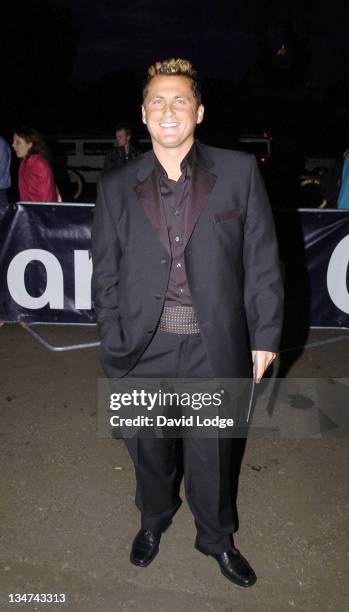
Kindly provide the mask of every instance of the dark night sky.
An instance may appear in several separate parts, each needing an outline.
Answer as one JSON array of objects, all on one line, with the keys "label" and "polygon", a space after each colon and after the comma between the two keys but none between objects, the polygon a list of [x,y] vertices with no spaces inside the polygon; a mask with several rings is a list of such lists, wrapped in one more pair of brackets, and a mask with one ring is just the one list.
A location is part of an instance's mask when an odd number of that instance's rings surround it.
[{"label": "dark night sky", "polygon": [[[257,54],[257,12],[264,3],[257,0],[218,0],[214,1],[156,0],[71,0],[69,3],[79,38],[72,79],[80,81],[95,79],[120,69],[129,69],[139,74],[156,58],[172,56],[188,56],[204,76],[220,78],[228,77],[238,82],[255,62]],[[349,56],[348,46],[349,6],[347,1],[336,0],[331,3],[324,0],[317,0],[313,5],[310,51],[310,82],[316,84],[325,84],[348,77]]]},{"label": "dark night sky", "polygon": [[[283,124],[290,112],[280,107],[278,95],[282,94],[284,101],[289,104],[295,124],[307,112],[312,119],[313,111],[311,93],[320,91],[348,106],[349,76],[349,0],[265,0],[115,0],[0,0],[3,34],[0,38],[1,56],[10,59],[3,65],[3,81],[7,95],[0,97],[0,126],[2,130],[18,122],[38,125],[49,130],[53,124],[58,130],[77,125],[95,129],[108,129],[117,114],[132,122],[138,115],[140,84],[147,67],[156,60],[168,57],[185,57],[191,60],[203,79],[205,98],[214,115],[224,105],[227,118],[235,113],[241,97],[240,112],[249,119],[254,115],[256,124],[272,122],[278,117]],[[298,113],[294,112],[292,95],[295,91],[309,97],[308,111],[300,101]],[[286,42],[288,50],[286,60],[277,58],[277,49]],[[244,102],[249,96],[255,100],[253,110]],[[265,100],[263,109],[257,99],[260,91]],[[343,84],[338,88],[328,88],[337,83]]]},{"label": "dark night sky", "polygon": [[256,57],[255,16],[255,0],[249,0],[234,2],[219,0],[215,2],[188,2],[184,0],[117,0],[76,0],[70,4],[76,25],[80,33],[80,40],[73,75],[74,79],[83,80],[97,77],[119,69],[130,69],[137,73],[143,73],[146,66],[159,57],[178,56],[187,56],[202,69],[207,76],[240,78],[254,62]]}]

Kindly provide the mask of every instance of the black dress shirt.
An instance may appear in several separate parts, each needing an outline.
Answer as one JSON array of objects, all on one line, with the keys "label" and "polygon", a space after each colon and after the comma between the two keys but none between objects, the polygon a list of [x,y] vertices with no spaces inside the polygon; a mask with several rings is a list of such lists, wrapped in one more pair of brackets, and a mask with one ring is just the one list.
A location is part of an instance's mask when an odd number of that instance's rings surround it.
[{"label": "black dress shirt", "polygon": [[155,170],[157,177],[162,204],[165,215],[171,251],[172,263],[168,287],[165,302],[165,306],[192,306],[192,301],[186,274],[184,258],[184,250],[189,238],[188,233],[188,221],[190,209],[191,192],[190,187],[192,174],[193,156],[193,146],[188,154],[183,160],[181,164],[181,175],[177,182],[168,177],[166,172],[158,160],[155,155]]}]

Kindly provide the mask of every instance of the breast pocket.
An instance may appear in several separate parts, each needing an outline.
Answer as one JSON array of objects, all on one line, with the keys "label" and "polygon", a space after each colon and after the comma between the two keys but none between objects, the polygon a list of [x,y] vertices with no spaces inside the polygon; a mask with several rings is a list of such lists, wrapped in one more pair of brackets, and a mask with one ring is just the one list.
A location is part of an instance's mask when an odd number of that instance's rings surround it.
[{"label": "breast pocket", "polygon": [[213,214],[213,220],[215,224],[219,224],[233,219],[237,219],[241,214],[241,209],[239,208],[232,208],[234,209],[229,209],[221,212],[217,212]]},{"label": "breast pocket", "polygon": [[225,253],[230,253],[235,258],[240,256],[240,249],[242,248],[243,232],[243,219],[240,208],[235,208],[212,214],[213,227],[213,231],[218,240],[218,243],[223,249]]}]

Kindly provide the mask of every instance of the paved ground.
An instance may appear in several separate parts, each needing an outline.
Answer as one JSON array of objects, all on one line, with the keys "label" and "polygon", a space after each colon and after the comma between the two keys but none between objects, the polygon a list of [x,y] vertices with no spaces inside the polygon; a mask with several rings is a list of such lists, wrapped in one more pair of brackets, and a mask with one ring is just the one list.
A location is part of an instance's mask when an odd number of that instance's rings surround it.
[{"label": "paved ground", "polygon": [[[236,540],[238,546],[255,567],[258,577],[255,587],[245,590],[231,584],[222,577],[214,560],[204,557],[193,549],[194,533],[193,520],[185,502],[177,514],[173,525],[162,539],[160,553],[152,565],[145,569],[137,569],[129,563],[130,544],[139,524],[138,513],[133,504],[134,486],[133,470],[122,442],[99,438],[96,433],[96,379],[101,373],[94,349],[60,353],[50,353],[18,326],[5,325],[0,331],[1,385],[1,421],[0,570],[0,609],[87,612],[137,611],[172,612],[182,611],[311,612],[346,612],[349,608],[347,592],[348,446],[346,437],[317,439],[250,439],[245,453],[239,495],[240,527]],[[349,377],[349,341],[339,342],[309,349],[287,368],[289,377]],[[7,604],[9,593],[66,593],[67,604]],[[45,330],[45,336],[57,344],[95,338],[94,329],[51,329]],[[315,342],[345,333],[313,331],[310,340]]]}]

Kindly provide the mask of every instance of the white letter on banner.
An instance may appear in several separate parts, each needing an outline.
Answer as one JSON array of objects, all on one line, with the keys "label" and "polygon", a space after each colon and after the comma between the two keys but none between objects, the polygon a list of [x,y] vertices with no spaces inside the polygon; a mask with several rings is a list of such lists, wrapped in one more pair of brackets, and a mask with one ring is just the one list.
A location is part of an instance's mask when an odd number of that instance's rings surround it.
[{"label": "white letter on banner", "polygon": [[349,315],[349,294],[347,286],[347,273],[349,262],[349,235],[340,241],[334,250],[330,259],[327,272],[327,286],[330,297],[336,306],[338,308]]},{"label": "white letter on banner", "polygon": [[75,309],[91,309],[91,291],[92,261],[87,250],[74,250],[74,265],[75,287]]},{"label": "white letter on banner", "polygon": [[[12,260],[8,268],[7,277],[8,288],[11,296],[20,306],[31,309],[39,309],[49,304],[52,309],[64,309],[64,295],[63,274],[61,266],[57,258],[51,253],[45,250],[39,249],[27,249],[17,254]],[[46,267],[47,281],[46,288],[43,294],[38,297],[34,297],[29,294],[26,289],[24,279],[25,272],[27,265],[32,261],[39,261]]]}]

